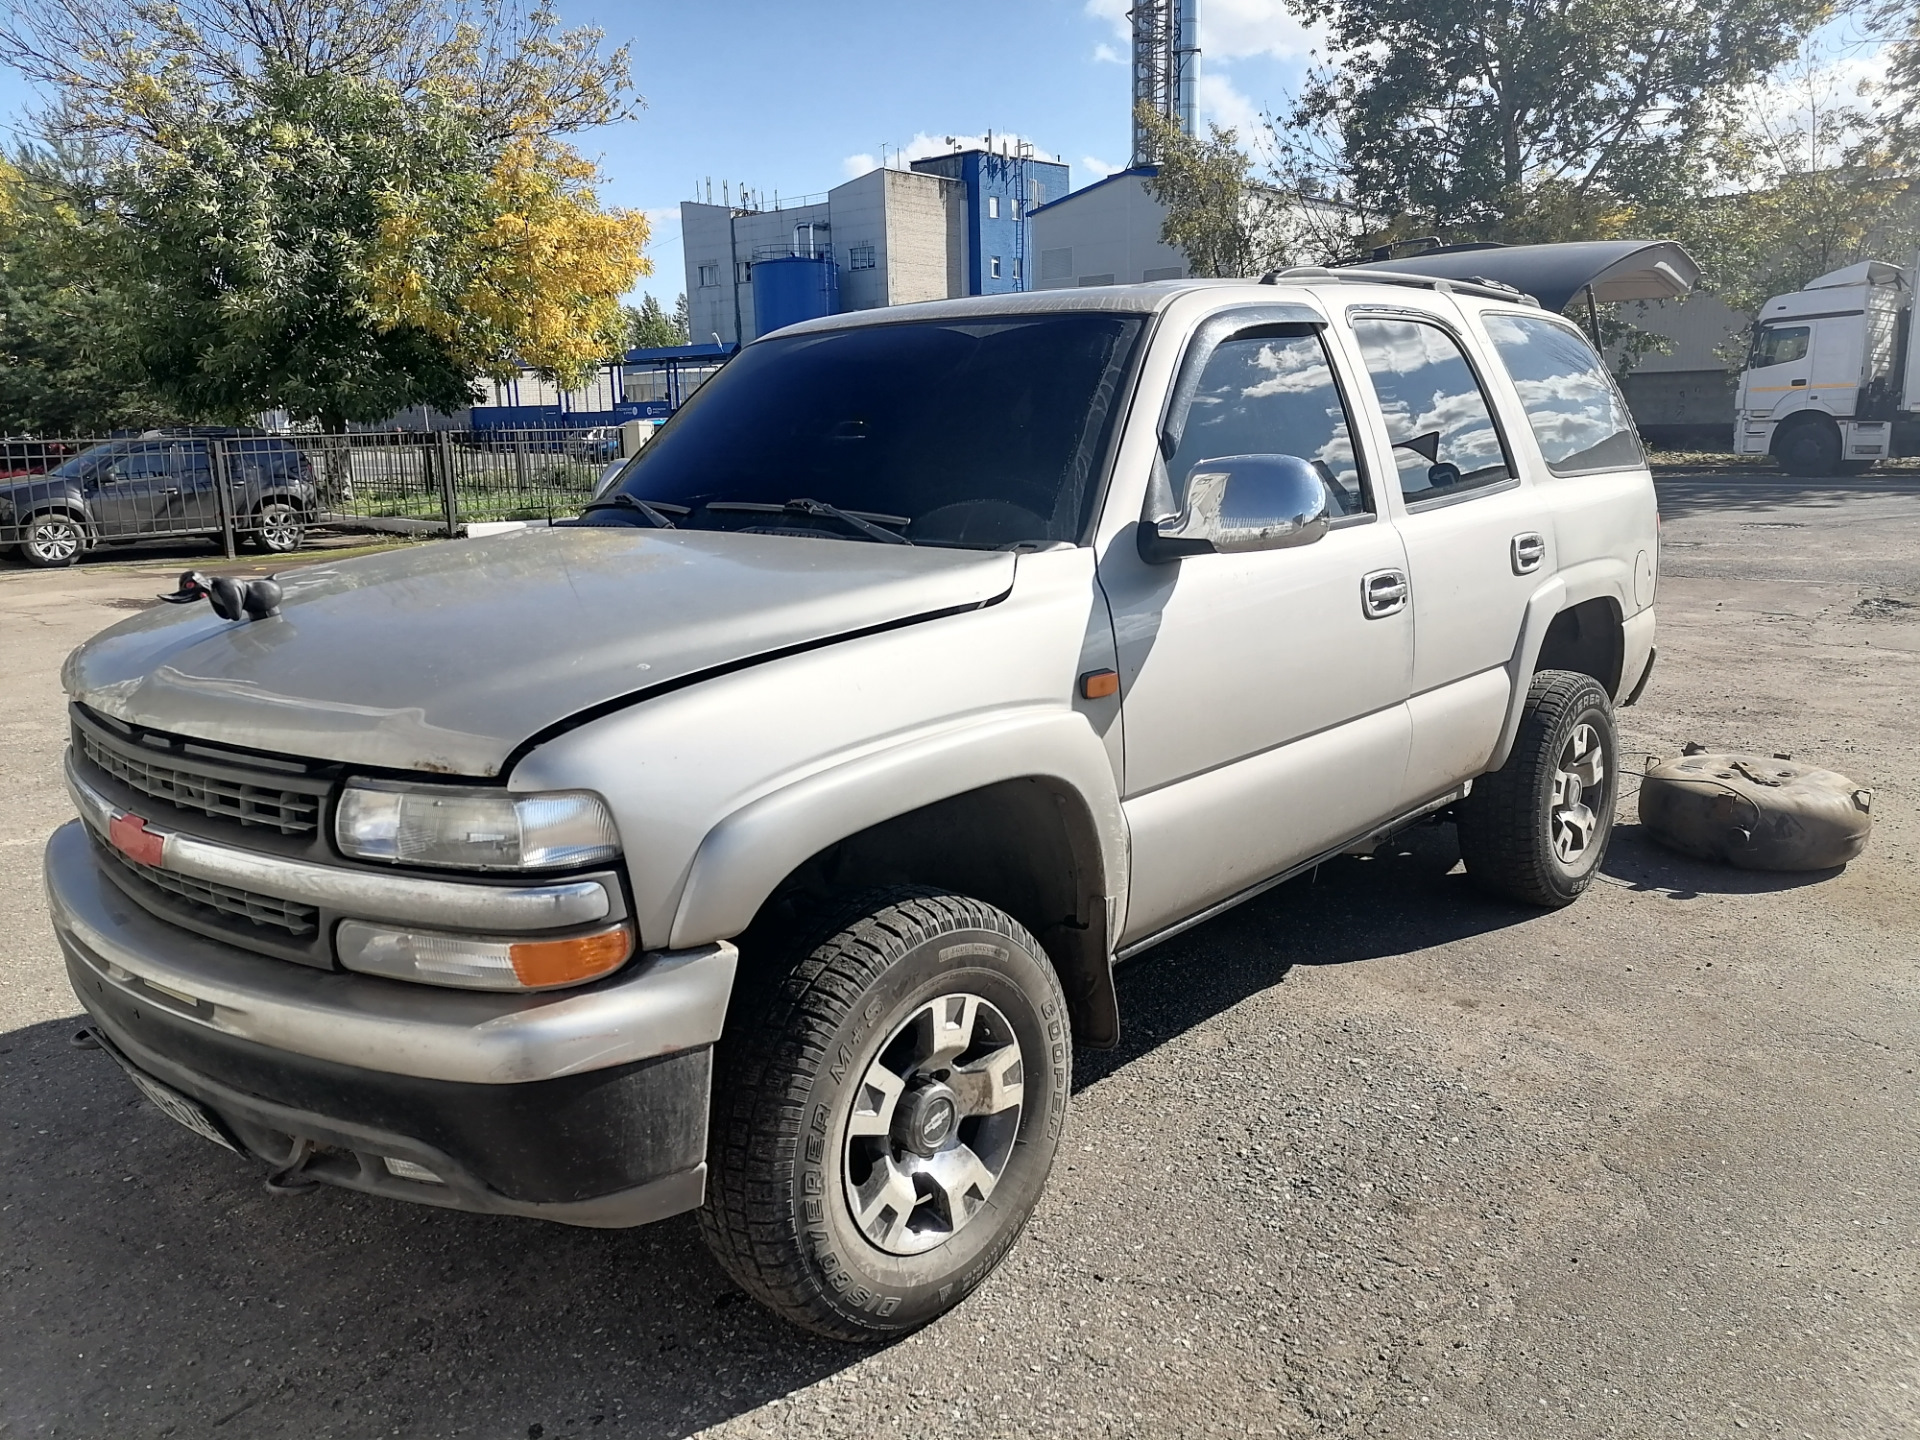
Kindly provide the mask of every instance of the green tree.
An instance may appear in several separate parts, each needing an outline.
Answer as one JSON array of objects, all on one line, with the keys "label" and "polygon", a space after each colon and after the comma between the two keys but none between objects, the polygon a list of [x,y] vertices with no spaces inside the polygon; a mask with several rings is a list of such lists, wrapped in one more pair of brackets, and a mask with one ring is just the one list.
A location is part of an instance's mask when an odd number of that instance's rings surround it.
[{"label": "green tree", "polygon": [[1143,103],[1138,118],[1150,135],[1158,159],[1154,173],[1144,180],[1145,189],[1165,209],[1161,240],[1186,255],[1190,274],[1199,277],[1238,277],[1260,272],[1271,258],[1273,227],[1265,192],[1251,180],[1251,161],[1240,148],[1237,131],[1211,124],[1206,139],[1190,135],[1175,123]]},{"label": "green tree", "polygon": [[1767,76],[1791,56],[1831,7],[1823,0],[1509,0],[1293,0],[1300,19],[1325,28],[1334,64],[1312,73],[1289,113],[1274,128],[1285,167],[1385,237],[1437,232],[1447,239],[1538,240],[1605,237],[1631,226],[1636,206],[1671,207],[1700,192],[1701,157],[1727,99]]},{"label": "green tree", "polygon": [[684,321],[678,314],[679,305],[684,305],[684,293],[676,308],[676,315],[670,318],[655,296],[644,295],[640,307],[625,306],[627,325],[626,348],[661,348],[688,344],[688,335]]},{"label": "green tree", "polygon": [[179,413],[149,387],[134,351],[125,292],[114,283],[83,171],[57,152],[27,152],[12,163],[0,162],[0,434],[85,435],[179,419]]}]

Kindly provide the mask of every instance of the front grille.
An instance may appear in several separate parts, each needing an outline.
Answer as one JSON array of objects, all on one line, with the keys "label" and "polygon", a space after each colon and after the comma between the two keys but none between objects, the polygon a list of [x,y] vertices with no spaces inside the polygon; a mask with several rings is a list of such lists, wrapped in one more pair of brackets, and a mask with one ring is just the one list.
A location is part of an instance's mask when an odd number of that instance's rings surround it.
[{"label": "front grille", "polygon": [[275,928],[296,939],[310,939],[318,933],[318,909],[313,906],[272,897],[139,864],[106,844],[98,845],[99,852],[110,858],[130,877],[192,907],[223,917],[237,918],[262,927]]},{"label": "front grille", "polygon": [[110,735],[76,718],[72,736],[77,753],[88,763],[137,792],[162,802],[247,826],[268,828],[290,837],[309,837],[317,833],[328,788],[326,780],[281,774],[190,753],[185,743],[169,737],[152,737],[166,748],[153,749],[134,740]]}]

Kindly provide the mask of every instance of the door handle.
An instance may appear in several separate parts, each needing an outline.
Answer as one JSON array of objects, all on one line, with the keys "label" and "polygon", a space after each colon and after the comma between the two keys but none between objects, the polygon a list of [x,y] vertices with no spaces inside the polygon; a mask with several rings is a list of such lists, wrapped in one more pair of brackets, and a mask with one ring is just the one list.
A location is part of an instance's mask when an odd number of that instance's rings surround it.
[{"label": "door handle", "polygon": [[1515,575],[1524,575],[1539,569],[1546,555],[1546,542],[1539,532],[1525,532],[1512,538],[1510,550],[1512,568]]},{"label": "door handle", "polygon": [[159,492],[164,496],[176,496],[180,494],[180,489],[176,486],[171,487],[165,487]]},{"label": "door handle", "polygon": [[1367,573],[1362,578],[1362,602],[1364,615],[1368,618],[1382,618],[1404,610],[1408,602],[1410,587],[1405,572],[1395,569],[1387,569]]},{"label": "door handle", "polygon": [[1790,387],[1804,387],[1808,385],[1808,380],[1804,378],[1797,378],[1790,381]]}]

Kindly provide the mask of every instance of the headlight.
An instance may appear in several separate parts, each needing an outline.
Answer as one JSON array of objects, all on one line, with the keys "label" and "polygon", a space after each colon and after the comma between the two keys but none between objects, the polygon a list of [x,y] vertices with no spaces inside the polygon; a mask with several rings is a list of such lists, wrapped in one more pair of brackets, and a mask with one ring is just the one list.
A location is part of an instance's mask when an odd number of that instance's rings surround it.
[{"label": "headlight", "polygon": [[363,780],[350,783],[342,793],[335,824],[337,843],[344,854],[358,858],[413,865],[486,870],[532,870],[564,868],[607,860],[620,852],[612,815],[598,795],[582,791],[519,794],[499,789],[474,789]]},{"label": "headlight", "polygon": [[564,939],[510,940],[401,929],[347,919],[339,924],[335,942],[341,965],[356,972],[443,986],[490,990],[536,990],[583,983],[611,973],[625,963],[633,951],[632,931],[624,924]]}]

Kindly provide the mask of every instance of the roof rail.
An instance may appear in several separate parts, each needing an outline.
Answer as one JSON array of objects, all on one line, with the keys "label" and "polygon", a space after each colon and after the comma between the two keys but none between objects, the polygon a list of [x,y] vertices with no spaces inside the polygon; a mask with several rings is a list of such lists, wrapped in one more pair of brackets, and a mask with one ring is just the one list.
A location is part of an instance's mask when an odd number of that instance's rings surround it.
[{"label": "roof rail", "polygon": [[1457,280],[1411,273],[1371,269],[1350,270],[1317,266],[1301,266],[1267,272],[1259,283],[1271,286],[1284,279],[1395,284],[1427,289],[1442,293],[1462,293],[1539,307],[1538,299],[1504,283],[1480,277]]}]

